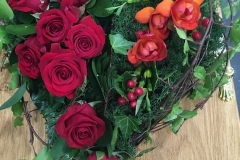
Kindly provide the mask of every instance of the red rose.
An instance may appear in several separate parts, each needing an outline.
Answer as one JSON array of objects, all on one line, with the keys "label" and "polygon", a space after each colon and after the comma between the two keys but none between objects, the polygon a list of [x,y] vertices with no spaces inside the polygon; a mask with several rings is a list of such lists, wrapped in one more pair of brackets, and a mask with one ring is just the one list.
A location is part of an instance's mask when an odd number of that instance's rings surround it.
[{"label": "red rose", "polygon": [[73,105],[69,106],[67,110],[64,114],[60,116],[56,124],[56,131],[59,136],[65,139],[69,147],[80,149],[87,147],[93,146],[96,141],[105,133],[105,123],[102,119],[98,118],[96,113],[94,109],[88,104],[84,104],[74,103]]},{"label": "red rose", "polygon": [[42,12],[46,10],[50,1],[51,0],[9,0],[8,3],[9,5],[12,9],[20,11],[25,12],[33,13]]},{"label": "red rose", "polygon": [[65,38],[67,33],[71,26],[74,22],[71,22],[72,18],[68,19],[65,15],[64,12],[58,9],[51,9],[46,11],[40,15],[40,18],[36,25],[37,38],[41,44],[45,44],[51,42],[62,42]]},{"label": "red rose", "polygon": [[83,84],[86,76],[87,75],[86,62],[75,55],[71,50],[61,49],[59,45],[60,44],[52,44],[52,46],[51,51],[44,54],[40,61],[39,66],[41,73],[42,78],[44,82],[45,86],[50,93],[58,97],[66,96],[66,97],[70,99],[74,98],[76,89]]},{"label": "red rose", "polygon": [[149,28],[152,33],[157,35],[158,36],[162,39],[163,39],[163,40],[167,38],[169,34],[169,30],[167,26],[168,18],[169,17],[166,17],[159,13],[159,12],[155,10],[151,15],[149,23]]},{"label": "red rose", "polygon": [[201,16],[200,8],[198,4],[192,0],[177,0],[173,5],[171,11],[172,18],[173,20],[175,25],[181,28],[188,30],[193,30],[197,28],[198,26],[198,22]]},{"label": "red rose", "polygon": [[74,6],[79,7],[85,4],[88,0],[58,0],[61,4],[61,5],[65,6],[69,6],[73,5]]},{"label": "red rose", "polygon": [[[108,155],[104,155],[100,160],[122,160],[119,158],[117,158],[113,155],[109,157],[106,156]],[[97,160],[97,157],[95,152],[94,152],[88,156],[87,159],[88,160]]]},{"label": "red rose", "polygon": [[74,50],[76,54],[83,58],[87,58],[86,59],[94,57],[99,55],[101,52],[105,43],[105,35],[104,31],[101,26],[97,25],[94,21],[90,16],[85,16],[80,22],[80,24],[74,26],[70,29],[66,38],[67,39],[66,44],[69,48]]},{"label": "red rose", "polygon": [[128,52],[128,59],[132,64],[136,65],[140,63],[141,63],[141,61],[145,62],[160,61],[166,58],[167,56],[167,52],[166,45],[162,39],[156,35],[154,34],[145,34],[140,38]]},{"label": "red rose", "polygon": [[31,35],[33,36],[29,36],[25,42],[17,45],[15,49],[15,51],[18,57],[18,66],[22,74],[34,79],[38,78],[40,75],[40,71],[38,65],[40,61],[40,59],[42,55],[46,50],[45,46],[40,45],[35,35]]}]

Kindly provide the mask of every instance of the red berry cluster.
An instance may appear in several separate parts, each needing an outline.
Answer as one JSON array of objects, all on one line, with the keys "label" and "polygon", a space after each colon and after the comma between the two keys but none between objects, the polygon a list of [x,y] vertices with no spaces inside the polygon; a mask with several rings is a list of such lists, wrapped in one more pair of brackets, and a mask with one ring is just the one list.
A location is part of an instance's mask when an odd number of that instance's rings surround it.
[{"label": "red berry cluster", "polygon": [[[127,93],[127,98],[129,102],[130,107],[132,108],[136,108],[137,102],[137,97],[143,95],[144,91],[143,88],[139,87],[136,87],[136,82],[133,80],[131,79],[127,81],[126,85],[128,89],[132,89]],[[119,97],[118,99],[118,103],[119,105],[123,105],[125,104],[127,100],[123,97]]]},{"label": "red berry cluster", "polygon": [[[196,41],[201,40],[202,36],[202,35],[199,31],[195,31],[192,33],[192,37],[194,41]],[[209,24],[210,20],[209,18],[204,18],[201,22],[202,27],[207,28]]]}]

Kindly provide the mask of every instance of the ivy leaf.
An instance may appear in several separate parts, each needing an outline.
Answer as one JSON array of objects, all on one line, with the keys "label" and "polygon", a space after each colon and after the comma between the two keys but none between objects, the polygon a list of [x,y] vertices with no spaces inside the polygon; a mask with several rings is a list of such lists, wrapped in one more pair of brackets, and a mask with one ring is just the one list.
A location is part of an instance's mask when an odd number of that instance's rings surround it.
[{"label": "ivy leaf", "polygon": [[53,158],[51,156],[51,150],[46,148],[48,147],[46,146],[44,146],[40,153],[32,160],[53,160]]},{"label": "ivy leaf", "polygon": [[10,67],[8,69],[9,73],[10,71],[11,77],[10,84],[9,85],[9,89],[12,90],[17,88],[18,86],[18,77],[19,79],[18,74],[18,64],[16,64],[18,63],[14,64]]},{"label": "ivy leaf", "polygon": [[109,37],[110,43],[115,53],[118,53],[123,55],[127,55],[127,50],[131,48],[134,44],[134,42],[129,41],[124,38],[121,34],[110,34]]},{"label": "ivy leaf", "polygon": [[189,111],[191,110],[185,110],[179,115],[182,117],[186,119],[192,118],[193,117],[197,115],[197,110]]},{"label": "ivy leaf", "polygon": [[21,116],[17,116],[14,120],[14,127],[21,126],[23,125],[23,118]]},{"label": "ivy leaf", "polygon": [[142,151],[139,153],[137,153],[139,154],[135,156],[135,158],[140,157],[145,154],[155,149],[157,147],[153,147],[146,149]]},{"label": "ivy leaf", "polygon": [[177,118],[178,116],[175,114],[168,114],[163,120],[163,122],[166,122],[171,121]]},{"label": "ivy leaf", "polygon": [[23,111],[23,107],[22,102],[18,101],[20,102],[18,102],[12,106],[11,110],[12,110],[14,116],[18,116],[22,115]]},{"label": "ivy leaf", "polygon": [[134,117],[124,115],[122,116],[114,116],[115,120],[115,125],[119,127],[122,134],[125,139],[129,138],[129,137],[133,132],[134,131],[141,133],[140,132],[139,126],[141,123],[142,122],[138,119],[137,119]]},{"label": "ivy leaf", "polygon": [[199,79],[204,80],[205,80],[206,75],[206,71],[204,67],[200,66],[196,66],[194,69],[194,76]]},{"label": "ivy leaf", "polygon": [[179,114],[183,112],[182,108],[180,106],[180,101],[179,101],[173,105],[172,110],[170,114],[174,114],[172,115],[176,114]]},{"label": "ivy leaf", "polygon": [[[231,2],[232,4],[232,10],[233,16],[235,16],[237,12],[239,7],[240,7],[240,2],[238,1],[234,1],[236,2]],[[230,17],[231,13],[230,6],[228,5],[224,8],[222,9],[224,10],[222,10],[224,14],[224,16],[228,19]]]},{"label": "ivy leaf", "polygon": [[148,90],[144,89],[144,94],[138,97],[137,102],[136,108],[135,110],[135,114],[136,116],[138,112],[140,108],[140,107],[142,104],[143,99],[146,95],[147,91]]},{"label": "ivy leaf", "polygon": [[235,21],[231,29],[230,36],[230,41],[235,43],[235,47],[236,46],[240,43],[239,32],[240,34],[240,17],[239,19]]},{"label": "ivy leaf", "polygon": [[179,28],[176,26],[174,26],[176,29],[178,36],[182,39],[187,39],[187,35],[185,30],[181,28]]},{"label": "ivy leaf", "polygon": [[26,83],[27,82],[23,83],[23,85],[16,91],[12,97],[8,99],[5,103],[1,105],[0,110],[2,110],[10,107],[17,103],[23,96],[26,90]]},{"label": "ivy leaf", "polygon": [[51,150],[51,157],[55,159],[58,158],[59,158],[67,153],[71,150],[68,146],[65,139],[64,139],[60,137],[58,137],[56,141],[54,143]]},{"label": "ivy leaf", "polygon": [[175,134],[177,133],[184,121],[184,118],[180,117],[176,118],[170,125],[170,127]]}]

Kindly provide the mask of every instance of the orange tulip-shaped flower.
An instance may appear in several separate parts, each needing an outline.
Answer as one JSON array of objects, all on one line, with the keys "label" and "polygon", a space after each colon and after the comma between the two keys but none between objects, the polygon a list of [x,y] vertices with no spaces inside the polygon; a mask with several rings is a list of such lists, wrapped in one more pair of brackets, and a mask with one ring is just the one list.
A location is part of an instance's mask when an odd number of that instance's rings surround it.
[{"label": "orange tulip-shaped flower", "polygon": [[146,7],[142,9],[136,13],[135,18],[138,22],[144,24],[148,23],[151,15],[154,10],[154,8],[152,7]]},{"label": "orange tulip-shaped flower", "polygon": [[133,65],[137,65],[141,63],[141,62],[145,62],[160,61],[166,58],[167,56],[167,52],[166,45],[163,40],[156,35],[149,33],[151,34],[146,34],[141,37],[128,52],[128,59]]},{"label": "orange tulip-shaped flower", "polygon": [[162,2],[157,5],[156,10],[157,11],[162,15],[166,17],[170,17],[171,13],[171,9],[174,3],[172,0],[163,0]]},{"label": "orange tulip-shaped flower", "polygon": [[167,26],[168,19],[169,18],[162,15],[162,14],[155,10],[152,14],[150,18],[149,24],[149,28],[151,32],[151,33],[155,34],[160,37],[160,38],[164,40],[165,39],[167,38],[169,34],[169,30]]},{"label": "orange tulip-shaped flower", "polygon": [[201,16],[200,8],[198,4],[192,0],[177,0],[173,5],[171,11],[172,18],[173,20],[175,25],[181,28],[188,30],[193,30],[197,28],[198,26],[198,22]]}]

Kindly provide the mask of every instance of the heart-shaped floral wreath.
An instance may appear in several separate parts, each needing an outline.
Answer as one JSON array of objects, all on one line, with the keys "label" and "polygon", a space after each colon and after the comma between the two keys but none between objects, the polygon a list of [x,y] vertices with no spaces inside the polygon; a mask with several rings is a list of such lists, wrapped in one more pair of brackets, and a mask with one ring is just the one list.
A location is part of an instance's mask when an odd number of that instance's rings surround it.
[{"label": "heart-shaped floral wreath", "polygon": [[[18,89],[10,99],[0,107],[1,110],[10,107],[16,117],[14,121],[15,126],[22,125],[23,115],[27,120],[28,124],[31,125],[29,110],[23,96],[26,91],[30,93],[31,99],[46,120],[46,133],[48,137],[47,143],[42,140],[30,126],[31,132],[46,146],[39,155],[33,159],[42,160],[44,156],[50,159],[77,159],[98,160],[133,159],[155,148],[150,148],[137,154],[136,146],[144,140],[151,140],[149,132],[156,131],[169,125],[175,134],[186,119],[192,118],[210,97],[217,87],[227,83],[229,77],[224,73],[229,64],[229,59],[239,50],[240,40],[240,19],[233,22],[232,17],[235,13],[234,7],[238,7],[239,1],[234,4],[229,0],[227,7],[223,9],[226,18],[231,17],[230,26],[226,25],[216,10],[219,6],[219,0],[94,0],[1,0],[0,5],[0,16],[1,20],[0,33],[0,49],[4,50],[5,55],[3,62],[11,74],[10,89]],[[186,96],[192,100],[201,99],[201,101],[194,110],[185,110],[180,107],[180,100]],[[233,42],[232,47],[227,44],[229,39]]]}]

